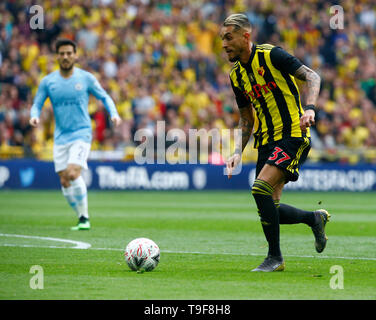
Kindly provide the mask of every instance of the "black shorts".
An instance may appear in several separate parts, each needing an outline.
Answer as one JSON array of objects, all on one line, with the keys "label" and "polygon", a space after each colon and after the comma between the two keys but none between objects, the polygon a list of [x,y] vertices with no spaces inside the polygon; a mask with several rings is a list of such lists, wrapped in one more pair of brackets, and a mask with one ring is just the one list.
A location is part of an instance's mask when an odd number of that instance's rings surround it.
[{"label": "black shorts", "polygon": [[289,181],[294,181],[298,180],[300,167],[305,161],[308,155],[310,148],[310,138],[303,137],[305,138],[291,138],[283,139],[267,145],[259,147],[258,152],[258,158],[256,166],[256,178],[265,164],[274,165],[282,169],[286,172],[286,183]]}]

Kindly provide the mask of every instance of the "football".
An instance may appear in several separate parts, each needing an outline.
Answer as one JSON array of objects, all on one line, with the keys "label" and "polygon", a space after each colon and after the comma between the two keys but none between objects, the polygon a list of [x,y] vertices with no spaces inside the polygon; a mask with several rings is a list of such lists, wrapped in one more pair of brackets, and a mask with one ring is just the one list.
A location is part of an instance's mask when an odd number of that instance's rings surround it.
[{"label": "football", "polygon": [[128,243],[125,250],[124,254],[127,264],[131,270],[139,272],[150,271],[154,270],[157,266],[159,262],[160,258],[160,250],[157,244],[153,241],[149,239],[145,238],[137,238]]}]

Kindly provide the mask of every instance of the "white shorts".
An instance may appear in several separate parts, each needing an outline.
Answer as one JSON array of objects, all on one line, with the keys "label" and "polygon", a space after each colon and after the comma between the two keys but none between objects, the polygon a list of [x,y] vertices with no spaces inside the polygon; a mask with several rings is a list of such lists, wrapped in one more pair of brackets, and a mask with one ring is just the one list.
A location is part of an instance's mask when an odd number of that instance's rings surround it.
[{"label": "white shorts", "polygon": [[63,145],[54,145],[53,152],[53,156],[55,168],[55,172],[59,172],[65,170],[69,164],[75,164],[80,166],[84,169],[88,169],[87,162],[91,146],[90,144],[79,140],[77,140],[70,143]]}]

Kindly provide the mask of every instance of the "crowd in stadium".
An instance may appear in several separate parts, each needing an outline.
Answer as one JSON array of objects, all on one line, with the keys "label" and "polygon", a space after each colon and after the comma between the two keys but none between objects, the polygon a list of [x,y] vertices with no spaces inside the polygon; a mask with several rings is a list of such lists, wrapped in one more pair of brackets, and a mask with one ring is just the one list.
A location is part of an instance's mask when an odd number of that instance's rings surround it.
[{"label": "crowd in stadium", "polygon": [[[114,100],[123,120],[122,126],[114,131],[101,103],[92,98],[89,108],[92,117],[94,134],[93,150],[123,150],[134,145],[134,133],[141,128],[154,129],[158,120],[166,120],[166,129],[179,128],[187,132],[189,128],[235,128],[238,121],[237,107],[229,81],[230,64],[222,51],[219,29],[225,17],[232,12],[245,12],[253,25],[252,37],[255,43],[269,43],[280,46],[297,57],[305,64],[320,74],[323,81],[316,113],[317,124],[312,131],[313,157],[323,160],[338,159],[340,150],[348,151],[349,161],[376,161],[375,149],[376,145],[376,9],[372,0],[355,1],[347,0],[341,2],[344,12],[344,29],[330,28],[332,2],[321,0],[308,0],[303,3],[293,0],[212,0],[166,0],[162,1],[144,0],[77,0],[13,1],[9,0],[0,2],[0,154],[4,156],[13,147],[21,148],[22,156],[44,158],[47,150],[52,147],[53,131],[53,113],[49,102],[44,106],[41,127],[33,130],[28,123],[30,108],[41,78],[57,68],[54,52],[54,41],[60,37],[75,40],[78,44],[79,59],[77,66],[94,73],[102,85]],[[44,10],[44,29],[31,30],[29,21],[32,15],[29,7],[38,3]]]}]

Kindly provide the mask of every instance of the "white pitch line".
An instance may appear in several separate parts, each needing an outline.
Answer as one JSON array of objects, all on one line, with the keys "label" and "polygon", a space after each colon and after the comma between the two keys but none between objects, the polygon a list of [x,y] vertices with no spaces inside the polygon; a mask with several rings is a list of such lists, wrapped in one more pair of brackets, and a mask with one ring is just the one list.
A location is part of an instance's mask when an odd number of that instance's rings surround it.
[{"label": "white pitch line", "polygon": [[[91,244],[79,241],[64,239],[48,237],[34,236],[26,235],[10,234],[6,234],[0,233],[0,236],[7,237],[13,237],[20,238],[33,239],[44,240],[60,242],[74,244],[75,246],[69,248],[78,249],[87,249],[91,247]],[[46,246],[49,247],[56,247],[54,246]]]},{"label": "white pitch line", "polygon": [[[47,237],[32,236],[24,235],[8,234],[4,234],[0,233],[0,236],[9,237],[40,239],[45,240],[62,242],[75,244],[75,247],[44,246],[37,245],[21,244],[0,244],[0,246],[11,247],[33,247],[42,248],[65,249],[85,249],[105,251],[124,251],[124,249],[118,248],[99,248],[91,247],[91,244],[79,241],[72,240]],[[262,256],[266,254],[250,253],[235,253],[221,252],[217,253],[211,252],[189,251],[167,250],[161,250],[162,253],[189,254],[212,255],[216,255],[220,254],[224,255],[257,256]],[[329,259],[335,259],[358,260],[363,260],[376,261],[376,257],[357,257],[335,256],[319,255],[321,256],[307,255],[284,255],[285,257],[306,258]]]},{"label": "white pitch line", "polygon": [[14,244],[6,243],[4,244],[0,244],[0,246],[9,247],[17,247],[34,248],[44,248],[65,249],[63,248],[72,249],[84,249],[82,248],[70,247],[52,246],[53,245],[49,246],[34,245],[24,244]]}]

